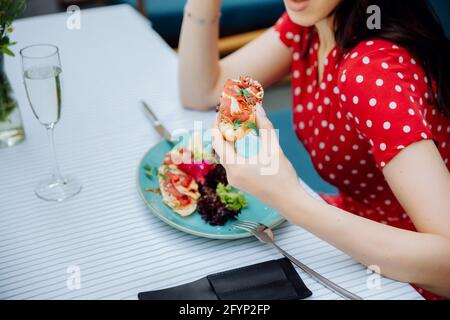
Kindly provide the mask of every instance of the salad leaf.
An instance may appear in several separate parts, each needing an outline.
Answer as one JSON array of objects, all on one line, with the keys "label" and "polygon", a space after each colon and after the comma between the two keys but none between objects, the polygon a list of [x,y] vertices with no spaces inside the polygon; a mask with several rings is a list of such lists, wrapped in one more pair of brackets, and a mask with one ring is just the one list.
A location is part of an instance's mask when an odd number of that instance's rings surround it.
[{"label": "salad leaf", "polygon": [[219,197],[221,202],[227,207],[233,210],[239,211],[240,210],[247,207],[247,201],[243,193],[239,191],[234,190],[232,186],[228,185],[224,185],[223,183],[218,183],[216,190],[217,194]]}]

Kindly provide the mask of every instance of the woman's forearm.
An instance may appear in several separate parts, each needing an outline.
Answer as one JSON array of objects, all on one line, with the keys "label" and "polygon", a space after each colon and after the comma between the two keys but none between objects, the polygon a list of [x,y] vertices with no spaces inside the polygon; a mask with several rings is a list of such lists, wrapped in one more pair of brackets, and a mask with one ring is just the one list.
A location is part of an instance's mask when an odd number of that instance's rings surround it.
[{"label": "woman's forearm", "polygon": [[308,230],[329,243],[348,254],[366,266],[376,266],[380,268],[382,274],[390,278],[405,282],[414,283],[441,296],[450,297],[450,240],[441,236],[408,231],[381,224],[352,214],[312,198],[299,188],[297,196],[289,196],[276,202],[281,204],[277,207],[285,216],[290,221]]},{"label": "woman's forearm", "polygon": [[[214,100],[212,92],[220,72],[218,47],[219,29],[219,21],[218,17],[220,12],[221,0],[189,0],[186,5],[186,12],[181,31],[179,48],[180,88],[181,100],[185,106],[197,109],[206,109],[215,105],[218,102]],[[201,18],[205,22],[200,22]],[[191,15],[189,18],[187,12]]]}]

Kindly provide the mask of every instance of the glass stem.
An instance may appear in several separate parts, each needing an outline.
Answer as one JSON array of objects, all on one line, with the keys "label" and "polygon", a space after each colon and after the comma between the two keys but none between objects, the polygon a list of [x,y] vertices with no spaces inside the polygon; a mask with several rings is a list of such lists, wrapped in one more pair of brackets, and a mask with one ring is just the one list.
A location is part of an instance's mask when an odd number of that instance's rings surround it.
[{"label": "glass stem", "polygon": [[53,124],[46,127],[47,131],[47,136],[48,136],[51,155],[52,161],[53,180],[58,183],[63,182],[63,178],[60,172],[59,166],[57,160],[55,147],[54,138],[54,124]]}]

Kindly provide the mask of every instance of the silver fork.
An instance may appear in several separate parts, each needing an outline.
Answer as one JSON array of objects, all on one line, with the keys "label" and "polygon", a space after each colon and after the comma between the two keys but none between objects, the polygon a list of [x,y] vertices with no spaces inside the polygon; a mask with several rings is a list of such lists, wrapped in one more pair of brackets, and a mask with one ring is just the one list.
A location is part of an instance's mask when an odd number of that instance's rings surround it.
[{"label": "silver fork", "polygon": [[250,221],[238,220],[238,222],[234,223],[233,226],[238,229],[248,232],[254,235],[257,239],[263,243],[271,245],[276,248],[279,252],[302,270],[308,274],[317,281],[337,294],[347,299],[352,300],[364,300],[360,297],[350,292],[329,280],[307,266],[302,263],[298,260],[285,251],[276,244],[274,240],[274,236],[272,230],[266,226],[257,222]]}]

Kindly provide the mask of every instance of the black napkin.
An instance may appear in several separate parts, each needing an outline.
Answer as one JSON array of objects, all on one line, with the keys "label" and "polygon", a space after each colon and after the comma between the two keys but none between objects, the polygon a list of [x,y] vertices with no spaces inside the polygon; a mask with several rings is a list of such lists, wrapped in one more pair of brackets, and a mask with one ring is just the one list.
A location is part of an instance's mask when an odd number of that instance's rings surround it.
[{"label": "black napkin", "polygon": [[249,266],[207,276],[194,282],[171,288],[161,290],[138,293],[139,300],[295,300],[307,298],[313,293],[307,288],[298,274],[288,259],[282,259],[269,261]]}]

